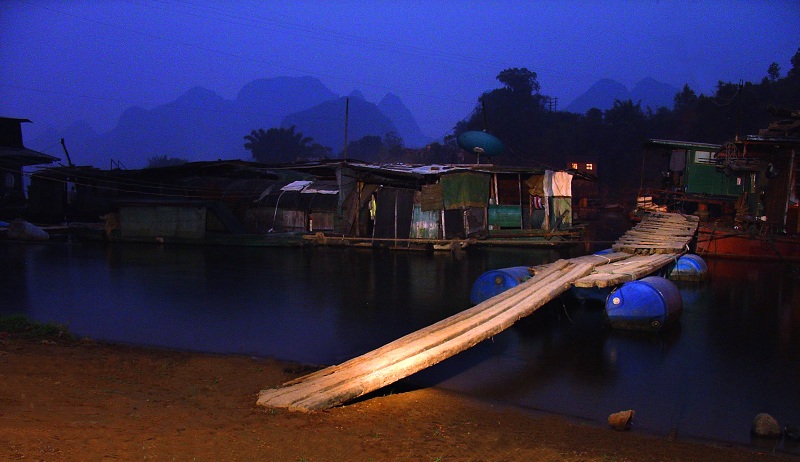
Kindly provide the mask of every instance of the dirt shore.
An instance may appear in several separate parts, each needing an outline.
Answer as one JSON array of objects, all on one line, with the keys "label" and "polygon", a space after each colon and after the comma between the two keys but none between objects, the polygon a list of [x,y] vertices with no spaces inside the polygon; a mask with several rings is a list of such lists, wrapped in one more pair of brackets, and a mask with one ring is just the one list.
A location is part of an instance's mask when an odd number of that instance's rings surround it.
[{"label": "dirt shore", "polygon": [[663,439],[637,433],[636,428],[622,432],[599,426],[487,404],[431,388],[376,396],[324,412],[298,413],[256,406],[257,392],[308,372],[292,365],[267,359],[187,353],[83,341],[34,340],[0,332],[0,460],[120,460],[365,461],[632,461],[670,461],[747,462],[797,460],[790,456],[739,448],[714,446],[678,439]]}]

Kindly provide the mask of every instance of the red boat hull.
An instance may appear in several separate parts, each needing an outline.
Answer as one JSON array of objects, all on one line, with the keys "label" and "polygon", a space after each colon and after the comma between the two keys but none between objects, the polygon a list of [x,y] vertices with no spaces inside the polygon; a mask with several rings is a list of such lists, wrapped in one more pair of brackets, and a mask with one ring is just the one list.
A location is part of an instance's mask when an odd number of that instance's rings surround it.
[{"label": "red boat hull", "polygon": [[717,257],[755,259],[767,259],[800,261],[800,236],[784,236],[769,234],[759,235],[732,229],[714,228],[702,224],[698,232],[696,253],[704,257]]}]

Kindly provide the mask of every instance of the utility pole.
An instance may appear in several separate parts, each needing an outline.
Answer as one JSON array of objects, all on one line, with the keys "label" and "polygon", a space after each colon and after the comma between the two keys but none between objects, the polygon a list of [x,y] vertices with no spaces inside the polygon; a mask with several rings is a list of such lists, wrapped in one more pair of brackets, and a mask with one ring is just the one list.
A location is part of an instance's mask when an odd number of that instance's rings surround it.
[{"label": "utility pole", "polygon": [[72,167],[74,166],[71,160],[70,156],[66,147],[64,138],[61,138],[60,141],[61,144],[64,152],[66,156],[68,164],[68,166]]},{"label": "utility pole", "polygon": [[347,156],[348,134],[349,112],[349,98],[346,98],[345,118],[344,141],[343,157],[345,162],[347,161]]},{"label": "utility pole", "polygon": [[549,112],[552,112],[557,111],[557,106],[558,98],[556,97],[546,97]]}]

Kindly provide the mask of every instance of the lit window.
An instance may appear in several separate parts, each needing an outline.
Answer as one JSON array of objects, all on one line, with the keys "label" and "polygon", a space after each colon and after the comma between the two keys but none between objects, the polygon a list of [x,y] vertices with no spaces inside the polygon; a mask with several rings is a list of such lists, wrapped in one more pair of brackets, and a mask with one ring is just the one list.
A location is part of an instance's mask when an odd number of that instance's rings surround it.
[{"label": "lit window", "polygon": [[716,157],[716,153],[707,151],[695,151],[695,163],[714,163]]},{"label": "lit window", "polygon": [[572,169],[578,169],[578,164],[576,163],[572,163],[571,166]]},{"label": "lit window", "polygon": [[586,170],[593,170],[593,164],[591,163],[587,163],[586,166]]}]

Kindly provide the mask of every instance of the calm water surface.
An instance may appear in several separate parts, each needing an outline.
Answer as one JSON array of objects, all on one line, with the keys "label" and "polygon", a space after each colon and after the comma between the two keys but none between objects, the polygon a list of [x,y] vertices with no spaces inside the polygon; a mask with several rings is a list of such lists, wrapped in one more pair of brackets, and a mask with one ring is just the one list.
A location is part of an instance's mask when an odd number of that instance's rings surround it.
[{"label": "calm water surface", "polygon": [[[66,324],[73,333],[98,339],[187,350],[267,356],[310,364],[340,363],[469,307],[469,291],[474,280],[488,269],[544,263],[572,255],[551,251],[497,249],[438,254],[356,249],[293,249],[87,244],[18,244],[0,241],[0,261],[4,262],[0,284],[0,314],[22,313],[35,320]],[[635,408],[637,430],[665,435],[675,429],[680,436],[759,446],[800,455],[800,447],[794,443],[750,441],[750,421],[759,412],[769,412],[782,423],[800,424],[800,272],[795,265],[709,260],[711,281],[701,285],[680,285],[685,307],[679,327],[663,337],[624,334],[604,328],[602,306],[558,300],[494,338],[405,380],[407,386],[435,386],[484,399],[603,423],[611,412]]]}]

